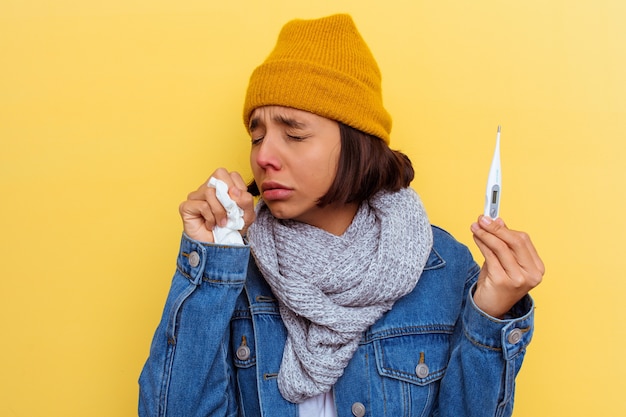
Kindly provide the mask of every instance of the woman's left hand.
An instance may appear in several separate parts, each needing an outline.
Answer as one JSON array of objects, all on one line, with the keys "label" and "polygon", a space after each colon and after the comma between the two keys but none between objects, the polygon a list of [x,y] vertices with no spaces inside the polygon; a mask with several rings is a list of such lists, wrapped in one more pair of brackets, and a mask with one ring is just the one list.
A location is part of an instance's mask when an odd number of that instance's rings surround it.
[{"label": "woman's left hand", "polygon": [[533,288],[539,285],[545,272],[545,267],[529,237],[526,233],[509,229],[501,218],[494,220],[481,215],[476,223],[472,224],[471,229],[473,237],[485,260],[479,276],[475,292],[473,296],[475,304],[484,312],[494,317],[501,318],[520,300]]}]

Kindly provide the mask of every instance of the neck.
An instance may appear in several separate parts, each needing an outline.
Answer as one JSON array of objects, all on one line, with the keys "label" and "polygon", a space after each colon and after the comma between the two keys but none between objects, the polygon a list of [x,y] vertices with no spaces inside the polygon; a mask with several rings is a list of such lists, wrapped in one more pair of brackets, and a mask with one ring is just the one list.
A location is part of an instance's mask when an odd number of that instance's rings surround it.
[{"label": "neck", "polygon": [[319,208],[319,211],[313,216],[308,216],[308,218],[295,219],[297,220],[326,231],[327,232],[339,236],[344,233],[352,222],[358,209],[359,205],[355,203],[351,203],[349,204],[332,204]]}]

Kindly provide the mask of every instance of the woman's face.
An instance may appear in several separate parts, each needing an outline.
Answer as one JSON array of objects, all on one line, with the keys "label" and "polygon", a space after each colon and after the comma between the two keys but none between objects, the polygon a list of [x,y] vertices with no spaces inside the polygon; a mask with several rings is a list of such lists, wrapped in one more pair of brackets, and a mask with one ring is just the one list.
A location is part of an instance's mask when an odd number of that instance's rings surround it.
[{"label": "woman's face", "polygon": [[341,146],[339,126],[337,122],[308,112],[281,106],[264,106],[254,110],[251,116],[249,130],[252,142],[250,161],[255,181],[267,206],[276,218],[297,220],[326,230],[332,233],[341,234],[352,220],[357,208],[349,205],[317,207],[317,202],[327,191],[335,178]]}]

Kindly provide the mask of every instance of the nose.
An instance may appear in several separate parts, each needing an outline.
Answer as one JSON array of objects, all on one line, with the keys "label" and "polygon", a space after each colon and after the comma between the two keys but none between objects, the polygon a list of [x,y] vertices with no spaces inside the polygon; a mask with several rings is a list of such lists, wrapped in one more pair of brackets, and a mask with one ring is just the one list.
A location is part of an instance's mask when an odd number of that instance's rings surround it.
[{"label": "nose", "polygon": [[279,170],[282,166],[280,155],[280,137],[268,131],[260,143],[253,147],[251,155],[254,163],[255,163],[261,168]]}]

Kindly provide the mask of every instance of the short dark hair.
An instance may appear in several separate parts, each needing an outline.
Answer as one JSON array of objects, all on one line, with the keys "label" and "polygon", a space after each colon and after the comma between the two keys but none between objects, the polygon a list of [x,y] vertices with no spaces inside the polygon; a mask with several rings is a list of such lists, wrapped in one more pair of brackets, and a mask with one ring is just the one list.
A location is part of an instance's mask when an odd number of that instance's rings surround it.
[{"label": "short dark hair", "polygon": [[[369,199],[381,190],[396,191],[409,186],[414,177],[414,171],[410,159],[400,151],[393,150],[380,138],[360,131],[344,124],[339,122],[341,147],[336,176],[328,191],[319,200],[317,204],[321,207],[334,203],[360,203]],[[248,186],[248,192],[255,196],[261,195],[257,185],[253,179]]]}]

